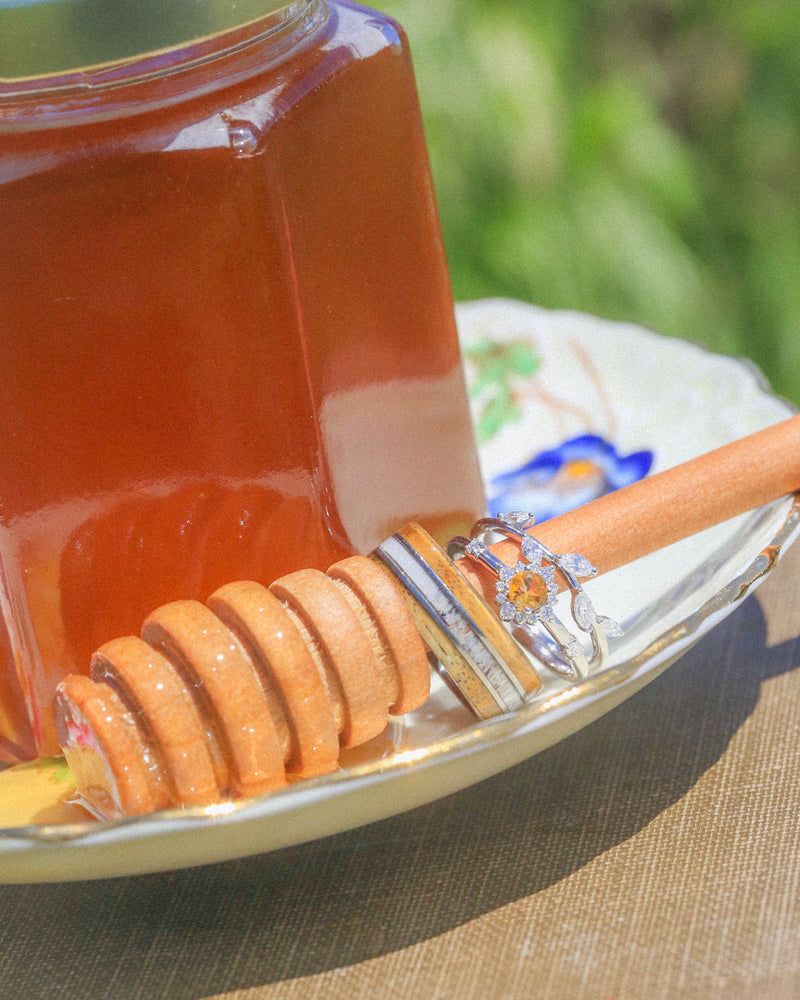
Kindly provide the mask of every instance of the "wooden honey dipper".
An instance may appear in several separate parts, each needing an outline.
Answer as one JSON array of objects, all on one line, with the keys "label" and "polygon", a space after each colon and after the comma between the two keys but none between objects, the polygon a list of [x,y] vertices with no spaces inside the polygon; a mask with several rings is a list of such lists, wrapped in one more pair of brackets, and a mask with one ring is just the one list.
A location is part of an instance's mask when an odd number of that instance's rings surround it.
[{"label": "wooden honey dipper", "polygon": [[[173,806],[201,805],[272,791],[291,779],[319,775],[337,768],[339,748],[358,745],[381,733],[390,714],[412,711],[427,699],[430,680],[426,644],[479,715],[490,716],[503,708],[486,695],[460,626],[418,592],[415,579],[434,580],[480,627],[493,651],[522,699],[541,685],[536,668],[492,612],[495,577],[469,556],[455,565],[423,530],[411,523],[367,556],[345,559],[326,571],[302,570],[277,580],[268,588],[249,580],[225,585],[203,603],[182,600],[158,609],[145,620],[140,637],[126,637],[104,644],[93,657],[90,677],[70,676],[58,688],[55,707],[58,734],[85,805],[102,818],[130,815]],[[629,486],[537,527],[537,537],[553,550],[583,552],[602,573],[800,488],[800,415],[703,456]],[[502,561],[513,563],[520,553],[517,541],[506,539],[489,547]],[[410,554],[415,570],[409,575],[396,561]]]},{"label": "wooden honey dipper", "polygon": [[404,714],[426,701],[431,686],[427,652],[400,592],[384,568],[368,557],[355,556],[336,563],[326,572],[301,570],[277,580],[268,588],[251,581],[234,582],[216,590],[206,602],[178,601],[160,607],[145,620],[140,637],[126,636],[104,644],[92,657],[90,676],[70,675],[58,687],[55,703],[56,728],[83,803],[99,817],[119,817],[175,806],[203,805],[257,795],[285,785],[288,779],[320,775],[337,768],[340,748],[360,745],[383,732],[390,714]]}]

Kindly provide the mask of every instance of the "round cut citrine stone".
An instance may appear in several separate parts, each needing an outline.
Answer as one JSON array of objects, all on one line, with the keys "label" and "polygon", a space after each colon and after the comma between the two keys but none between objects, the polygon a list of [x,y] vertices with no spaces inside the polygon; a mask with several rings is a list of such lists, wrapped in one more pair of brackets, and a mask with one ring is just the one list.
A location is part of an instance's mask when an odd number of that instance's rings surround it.
[{"label": "round cut citrine stone", "polygon": [[548,589],[546,581],[542,575],[531,570],[520,570],[511,577],[508,583],[508,598],[511,604],[519,611],[536,611],[546,603],[548,598]]}]

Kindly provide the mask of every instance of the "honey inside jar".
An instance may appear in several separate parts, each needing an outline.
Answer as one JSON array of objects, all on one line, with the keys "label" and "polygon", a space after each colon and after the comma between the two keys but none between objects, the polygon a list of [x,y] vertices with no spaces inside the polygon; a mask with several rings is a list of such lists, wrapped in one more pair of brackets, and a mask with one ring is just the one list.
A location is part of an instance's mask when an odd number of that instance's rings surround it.
[{"label": "honey inside jar", "polygon": [[298,567],[324,567],[353,551],[367,551],[411,517],[443,536],[463,530],[482,510],[483,498],[459,359],[452,302],[410,60],[402,31],[387,17],[349,3],[309,0],[247,24],[184,48],[82,74],[60,74],[57,87],[0,80],[0,229],[5,241],[0,283],[0,761],[58,752],[50,709],[54,687],[66,673],[87,672],[91,651],[112,636],[135,633],[152,608],[177,598],[202,598],[227,581],[249,578],[267,582]]}]

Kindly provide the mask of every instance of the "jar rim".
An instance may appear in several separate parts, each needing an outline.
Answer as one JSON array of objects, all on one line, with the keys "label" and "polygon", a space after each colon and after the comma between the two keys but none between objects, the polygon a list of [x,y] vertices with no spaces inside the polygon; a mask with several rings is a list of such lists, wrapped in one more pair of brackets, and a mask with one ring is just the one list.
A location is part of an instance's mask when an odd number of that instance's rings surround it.
[{"label": "jar rim", "polygon": [[317,0],[168,0],[127,0],[123,3],[106,0],[0,0],[0,98],[99,86],[125,78],[126,83],[146,72],[169,72],[195,62],[211,48],[219,49],[220,39],[263,22],[258,38],[287,29],[317,6]]}]

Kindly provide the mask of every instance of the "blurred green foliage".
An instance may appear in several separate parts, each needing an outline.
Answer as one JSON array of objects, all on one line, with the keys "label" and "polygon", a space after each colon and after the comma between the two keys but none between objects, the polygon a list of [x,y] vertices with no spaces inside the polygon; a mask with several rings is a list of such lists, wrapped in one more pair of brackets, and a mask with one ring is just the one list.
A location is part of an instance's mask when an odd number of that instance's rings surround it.
[{"label": "blurred green foliage", "polygon": [[377,5],[403,23],[411,43],[455,294],[461,300],[502,294],[553,308],[571,308],[641,323],[661,332],[703,342],[718,351],[751,357],[766,373],[775,389],[800,405],[800,20],[794,0],[557,0],[553,4],[535,0],[385,0]]}]

